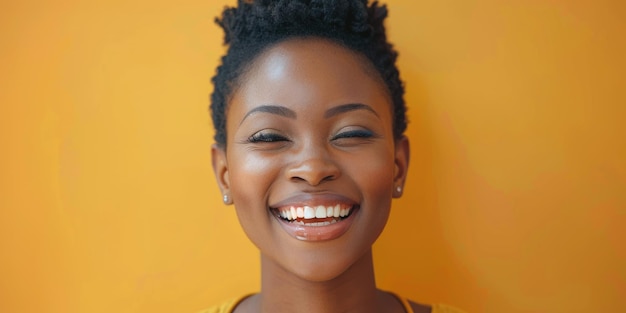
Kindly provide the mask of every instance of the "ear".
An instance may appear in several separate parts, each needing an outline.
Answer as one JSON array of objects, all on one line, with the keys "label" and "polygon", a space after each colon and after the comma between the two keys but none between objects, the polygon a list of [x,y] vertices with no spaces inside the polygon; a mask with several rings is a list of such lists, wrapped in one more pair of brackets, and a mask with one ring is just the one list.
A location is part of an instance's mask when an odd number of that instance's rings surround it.
[{"label": "ear", "polygon": [[394,198],[400,198],[404,190],[404,187],[407,175],[410,156],[410,147],[408,138],[404,136],[400,139],[396,140],[395,145],[395,162],[394,177],[393,194],[392,192]]},{"label": "ear", "polygon": [[232,204],[232,198],[230,194],[230,187],[228,165],[225,148],[217,144],[213,144],[211,149],[212,161],[212,165],[215,177],[224,199],[225,204]]}]

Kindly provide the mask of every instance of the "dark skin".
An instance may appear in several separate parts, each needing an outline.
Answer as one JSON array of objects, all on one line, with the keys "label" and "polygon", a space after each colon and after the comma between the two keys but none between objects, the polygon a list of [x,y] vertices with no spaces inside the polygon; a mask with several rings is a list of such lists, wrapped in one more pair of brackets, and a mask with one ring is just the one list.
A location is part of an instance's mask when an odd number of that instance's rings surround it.
[{"label": "dark skin", "polygon": [[[261,252],[262,279],[261,292],[246,299],[235,308],[236,313],[257,312],[365,312],[404,312],[402,305],[393,295],[377,289],[374,276],[371,247],[384,228],[389,215],[392,198],[401,196],[409,161],[409,144],[406,138],[395,139],[393,135],[391,103],[384,84],[365,60],[354,52],[326,40],[309,38],[289,40],[278,44],[259,56],[230,99],[227,114],[227,147],[214,146],[212,150],[214,172],[222,192],[233,201],[243,230]],[[307,227],[289,232],[292,224],[280,218],[279,212],[294,207],[334,206],[349,208],[350,216],[328,227]],[[430,312],[430,308],[412,303],[415,312]]]}]

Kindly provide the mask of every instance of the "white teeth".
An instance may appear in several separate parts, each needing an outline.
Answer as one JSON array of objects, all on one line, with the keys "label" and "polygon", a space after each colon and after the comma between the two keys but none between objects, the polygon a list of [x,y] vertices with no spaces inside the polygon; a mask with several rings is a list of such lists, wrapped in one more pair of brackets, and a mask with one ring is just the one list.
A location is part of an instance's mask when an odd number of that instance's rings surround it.
[{"label": "white teeth", "polygon": [[318,218],[326,218],[326,208],[323,206],[317,206],[315,213],[315,217]]},{"label": "white teeth", "polygon": [[[341,205],[337,204],[337,205],[328,207],[321,205],[313,207],[309,206],[300,207],[296,207],[292,206],[286,209],[282,209],[278,212],[280,217],[287,220],[292,221],[298,219],[312,219],[317,218],[319,219],[336,217],[334,218],[345,217],[350,214],[351,208],[341,208]],[[314,223],[310,223],[306,225],[317,226],[324,226],[322,225],[313,225]]]},{"label": "white teeth", "polygon": [[314,209],[308,206],[305,206],[304,209],[304,218],[306,219],[310,219],[315,218],[315,213],[316,213]]},{"label": "white teeth", "polygon": [[345,209],[340,209],[340,217],[345,217],[347,214],[347,210]]}]

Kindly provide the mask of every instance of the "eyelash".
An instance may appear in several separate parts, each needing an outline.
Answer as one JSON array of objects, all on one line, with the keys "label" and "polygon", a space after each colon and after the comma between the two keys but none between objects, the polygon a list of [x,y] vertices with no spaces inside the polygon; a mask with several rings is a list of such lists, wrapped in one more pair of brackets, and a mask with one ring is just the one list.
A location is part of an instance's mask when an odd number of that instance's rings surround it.
[{"label": "eyelash", "polygon": [[[249,137],[247,141],[251,143],[265,143],[274,142],[289,141],[286,137],[273,133],[259,132]],[[342,132],[333,137],[331,140],[345,139],[356,138],[362,138],[366,139],[374,137],[374,133],[370,131],[366,130],[352,130],[350,131]]]},{"label": "eyelash", "polygon": [[273,142],[284,141],[289,140],[283,136],[277,134],[271,133],[262,132],[258,132],[248,138],[248,142],[252,143],[269,142]]},{"label": "eyelash", "polygon": [[350,130],[352,131],[348,131],[340,133],[333,137],[332,140],[340,139],[357,138],[363,138],[368,139],[366,138],[371,138],[374,136],[373,132],[366,130]]}]

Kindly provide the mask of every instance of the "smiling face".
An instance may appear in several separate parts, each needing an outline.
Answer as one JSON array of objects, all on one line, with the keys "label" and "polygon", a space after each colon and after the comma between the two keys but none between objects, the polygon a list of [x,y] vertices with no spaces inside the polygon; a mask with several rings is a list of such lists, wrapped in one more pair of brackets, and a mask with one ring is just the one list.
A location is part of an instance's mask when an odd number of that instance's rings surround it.
[{"label": "smiling face", "polygon": [[338,276],[363,257],[368,257],[372,245],[383,229],[388,218],[392,197],[401,195],[396,188],[403,186],[408,164],[408,141],[404,139],[394,140],[393,133],[391,103],[384,84],[362,57],[347,49],[324,39],[291,39],[276,45],[257,58],[228,103],[226,151],[216,145],[213,149],[213,166],[222,191],[234,201],[239,220],[248,237],[260,250],[265,260],[275,263],[287,271],[307,280],[324,281]]}]

